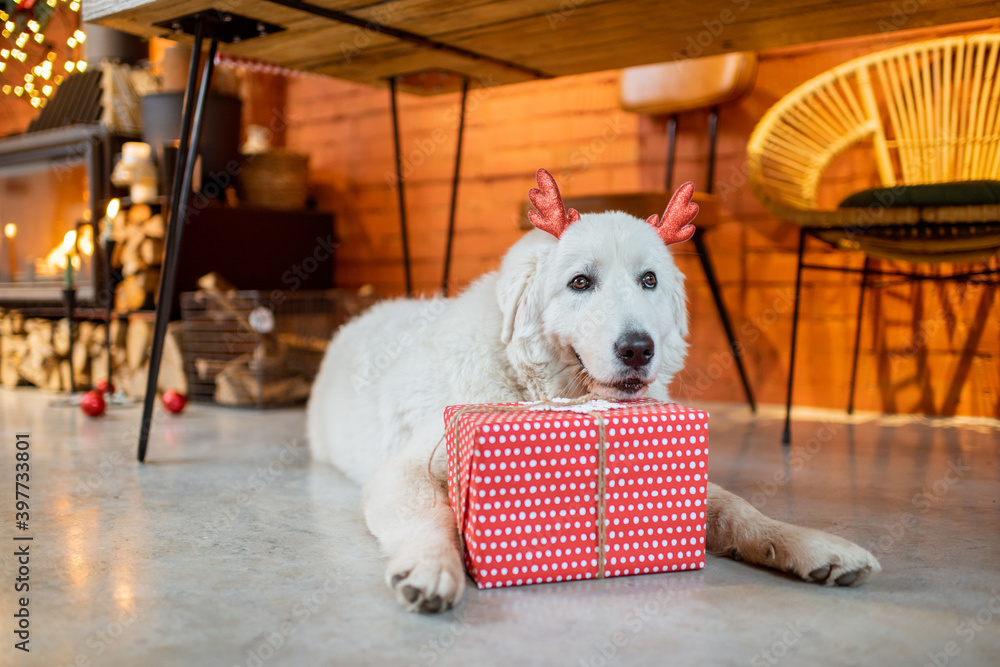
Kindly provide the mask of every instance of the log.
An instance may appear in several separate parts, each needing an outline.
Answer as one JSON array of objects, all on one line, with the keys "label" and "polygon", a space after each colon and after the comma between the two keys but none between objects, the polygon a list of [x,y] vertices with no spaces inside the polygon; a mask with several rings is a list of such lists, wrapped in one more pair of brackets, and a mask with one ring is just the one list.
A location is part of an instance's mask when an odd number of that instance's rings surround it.
[{"label": "log", "polygon": [[0,335],[7,336],[13,336],[25,334],[24,327],[24,317],[18,310],[9,310],[0,319]]},{"label": "log", "polygon": [[145,238],[140,244],[138,248],[138,253],[140,261],[147,266],[158,266],[162,264],[163,250],[163,241],[153,238]]},{"label": "log", "polygon": [[265,353],[265,346],[261,345],[256,353],[244,354],[227,363],[215,378],[215,402],[227,405],[278,405],[293,404],[307,399],[312,385],[312,377],[291,369],[283,362],[288,358],[284,351],[275,350],[273,355],[269,352]]},{"label": "log", "polygon": [[43,359],[53,358],[56,356],[52,344],[53,338],[52,336],[53,328],[51,321],[32,318],[25,323],[25,330],[27,333],[27,341],[29,350],[37,355],[38,358]]},{"label": "log", "polygon": [[127,228],[126,239],[123,245],[119,256],[122,272],[124,276],[130,276],[140,272],[144,269],[148,268],[148,264],[144,262],[140,254],[140,247],[146,239],[140,226],[130,226]]},{"label": "log", "polygon": [[73,365],[74,378],[76,385],[76,389],[79,390],[90,386],[92,381],[91,374],[91,364],[93,359],[87,346],[78,340],[73,349],[72,359]]},{"label": "log", "polygon": [[88,323],[91,327],[85,331],[82,327],[78,338],[79,344],[87,349],[90,356],[96,356],[104,350],[106,345],[105,335],[106,329],[106,325],[99,323]]},{"label": "log", "polygon": [[[103,325],[87,320],[76,321],[76,335],[75,344],[78,343],[89,350],[94,330],[97,327],[103,327]],[[101,341],[103,345],[103,332]]]},{"label": "log", "polygon": [[128,370],[134,372],[143,366],[149,357],[153,330],[153,323],[144,318],[136,317],[130,319],[127,331],[125,346],[126,366]]},{"label": "log", "polygon": [[40,355],[36,349],[31,349],[30,340],[27,352],[21,360],[18,366],[18,371],[23,379],[40,388],[47,389],[51,384],[50,378],[54,373],[58,381],[59,363],[56,357]]},{"label": "log", "polygon": [[119,211],[112,223],[110,235],[112,240],[120,244],[126,240],[127,218],[125,211]]},{"label": "log", "polygon": [[27,352],[27,346],[26,335],[2,335],[0,339],[0,384],[6,387],[14,387],[25,383],[19,372],[18,368],[24,356]]},{"label": "log", "polygon": [[[69,360],[65,359],[59,362],[58,368],[59,372],[55,378],[50,377],[50,386],[46,388],[52,391],[69,391],[72,386],[70,378],[70,365]],[[73,374],[76,375],[76,370],[74,367]]]},{"label": "log", "polygon": [[155,239],[163,239],[165,236],[165,223],[162,215],[156,214],[151,217],[142,224],[142,230],[145,236]]},{"label": "log", "polygon": [[138,225],[152,217],[152,211],[150,206],[145,204],[134,204],[127,210],[127,221],[129,225]]},{"label": "log", "polygon": [[217,374],[218,374],[226,367],[227,361],[218,360],[214,359],[198,358],[195,362],[196,373],[199,380],[207,382],[212,382]]},{"label": "log", "polygon": [[125,380],[121,383],[120,388],[124,390],[128,397],[134,400],[139,401],[143,400],[146,392],[146,386],[148,378],[148,364],[128,373]]},{"label": "log", "polygon": [[155,269],[148,269],[126,277],[118,286],[115,297],[115,309],[120,312],[131,312],[144,309],[152,303],[155,291],[158,287],[159,271]]},{"label": "log", "polygon": [[69,321],[66,317],[57,321],[53,327],[52,336],[52,347],[56,356],[63,357],[68,356],[70,348],[70,338]]},{"label": "log", "polygon": [[110,322],[110,338],[112,348],[124,348],[126,340],[126,335],[128,323],[126,319],[116,318]]},{"label": "log", "polygon": [[90,385],[95,386],[108,377],[108,360],[109,352],[103,348],[96,354],[90,357],[89,372],[90,370]]},{"label": "log", "polygon": [[210,292],[223,292],[235,290],[237,288],[223,276],[215,272],[211,272],[198,279],[197,284],[199,289]]},{"label": "log", "polygon": [[179,320],[168,324],[167,333],[165,340],[158,379],[158,390],[163,391],[173,389],[185,395],[188,395],[188,385],[184,367],[183,351],[182,324]]},{"label": "log", "polygon": [[237,358],[215,377],[216,387],[214,398],[216,402],[226,405],[276,405],[296,403],[308,399],[311,383],[301,376],[296,375],[274,379],[265,379],[262,383],[258,379],[258,375],[247,368],[245,359]]}]

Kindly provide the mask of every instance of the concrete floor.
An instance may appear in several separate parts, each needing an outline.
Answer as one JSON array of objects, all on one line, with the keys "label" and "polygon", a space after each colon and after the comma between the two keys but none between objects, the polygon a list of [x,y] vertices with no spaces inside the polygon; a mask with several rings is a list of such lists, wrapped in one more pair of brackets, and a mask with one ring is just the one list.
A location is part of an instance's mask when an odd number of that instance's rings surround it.
[{"label": "concrete floor", "polygon": [[[849,420],[838,412],[800,412],[794,428],[796,444],[785,457],[779,444],[780,410],[767,408],[755,419],[740,405],[711,405],[711,477],[775,517],[836,532],[876,552],[884,571],[861,589],[826,589],[725,559],[709,557],[704,571],[468,592],[457,610],[437,617],[400,611],[382,582],[383,561],[358,512],[359,489],[331,467],[311,463],[303,439],[302,410],[254,412],[194,405],[181,417],[158,416],[147,466],[134,463],[138,407],[113,409],[102,420],[87,419],[77,409],[49,407],[52,397],[29,390],[0,391],[0,540],[0,665],[217,665],[221,667],[275,665],[828,665],[1000,665],[1000,422],[861,415]],[[14,474],[15,436],[30,433],[30,543],[14,540]],[[14,650],[16,545],[30,544],[30,654]]]}]

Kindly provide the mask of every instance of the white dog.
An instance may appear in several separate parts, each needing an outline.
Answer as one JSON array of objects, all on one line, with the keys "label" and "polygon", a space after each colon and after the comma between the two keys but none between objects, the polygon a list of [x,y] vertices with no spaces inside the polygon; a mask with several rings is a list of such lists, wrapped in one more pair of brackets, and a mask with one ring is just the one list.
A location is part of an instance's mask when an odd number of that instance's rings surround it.
[{"label": "white dog", "polygon": [[[308,406],[308,435],[314,459],[333,463],[364,486],[364,511],[368,526],[389,558],[385,581],[405,609],[435,613],[455,606],[464,591],[465,575],[460,558],[456,522],[447,497],[445,447],[434,450],[443,435],[443,409],[452,404],[524,401],[595,394],[608,399],[631,399],[644,396],[667,400],[667,384],[682,367],[686,351],[687,318],[682,277],[666,244],[690,239],[697,207],[689,201],[694,187],[688,182],[676,192],[661,221],[655,215],[644,221],[620,212],[581,215],[564,209],[554,180],[546,170],[538,170],[539,189],[531,190],[531,222],[537,227],[509,249],[498,271],[485,275],[455,299],[397,300],[380,304],[340,329],[328,348]],[[859,585],[881,567],[865,549],[834,535],[769,519],[741,498],[708,484],[707,551],[782,570],[825,585]]]}]

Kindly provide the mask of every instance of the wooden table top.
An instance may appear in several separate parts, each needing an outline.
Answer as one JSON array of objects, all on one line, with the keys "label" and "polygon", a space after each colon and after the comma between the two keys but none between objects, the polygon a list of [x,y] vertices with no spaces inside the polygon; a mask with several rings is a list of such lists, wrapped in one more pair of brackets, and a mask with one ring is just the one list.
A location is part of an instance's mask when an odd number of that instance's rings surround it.
[{"label": "wooden table top", "polygon": [[312,72],[379,86],[389,77],[439,69],[471,77],[474,85],[486,86],[745,50],[760,50],[803,43],[996,17],[999,9],[995,0],[835,0],[463,0],[312,0],[309,4],[363,24],[352,25],[303,11],[299,0],[89,0],[83,3],[84,20],[143,36],[170,36],[170,31],[154,24],[206,9],[228,11],[286,28],[281,32],[219,47],[230,55],[268,61],[293,69]]}]

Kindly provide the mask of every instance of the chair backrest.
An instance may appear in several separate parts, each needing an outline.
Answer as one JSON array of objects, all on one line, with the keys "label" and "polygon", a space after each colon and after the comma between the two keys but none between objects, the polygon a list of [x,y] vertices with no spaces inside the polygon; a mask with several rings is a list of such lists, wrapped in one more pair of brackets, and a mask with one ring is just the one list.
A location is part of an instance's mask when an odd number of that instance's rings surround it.
[{"label": "chair backrest", "polygon": [[718,105],[733,101],[745,94],[754,84],[757,67],[757,55],[753,52],[740,52],[694,59],[687,59],[623,69],[621,74],[619,92],[621,107],[627,111],[650,115],[665,115]]},{"label": "chair backrest", "polygon": [[911,44],[860,57],[813,78],[786,95],[767,112],[754,131],[748,145],[750,180],[759,198],[772,208],[815,209],[818,185],[823,171],[840,152],[863,141],[871,141],[882,187],[1000,178],[1000,71],[998,65],[1000,34],[982,34],[944,38]]}]

